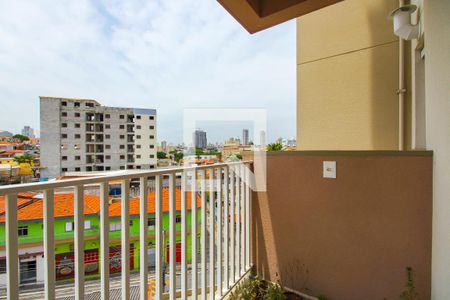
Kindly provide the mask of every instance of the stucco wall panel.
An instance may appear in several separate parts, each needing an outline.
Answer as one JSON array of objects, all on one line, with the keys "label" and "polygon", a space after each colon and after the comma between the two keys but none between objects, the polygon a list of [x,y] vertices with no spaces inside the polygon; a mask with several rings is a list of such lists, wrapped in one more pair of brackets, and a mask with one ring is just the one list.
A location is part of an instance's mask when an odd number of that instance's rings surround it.
[{"label": "stucco wall panel", "polygon": [[[317,296],[322,294],[331,299],[398,299],[401,292],[405,290],[406,277],[405,268],[410,265],[415,273],[414,282],[421,299],[429,299],[431,287],[432,161],[431,155],[424,153],[417,155],[382,154],[374,152],[326,153],[269,153],[267,159],[267,192],[254,193],[252,217],[253,223],[253,259],[259,274],[273,281],[281,280],[284,285]],[[322,164],[323,160],[335,160],[337,164],[337,179],[322,179]]]}]

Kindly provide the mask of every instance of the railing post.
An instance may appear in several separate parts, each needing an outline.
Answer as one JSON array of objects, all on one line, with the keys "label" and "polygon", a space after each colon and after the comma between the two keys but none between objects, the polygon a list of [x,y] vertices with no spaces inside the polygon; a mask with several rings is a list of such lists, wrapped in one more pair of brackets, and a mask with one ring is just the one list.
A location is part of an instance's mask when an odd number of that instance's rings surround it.
[{"label": "railing post", "polygon": [[212,167],[209,171],[209,279],[210,287],[209,289],[210,299],[213,300],[215,299],[215,211],[214,188],[214,170]]},{"label": "railing post", "polygon": [[241,267],[239,276],[242,276],[244,272],[245,268],[246,246],[246,235],[245,237],[246,231],[246,212],[245,207],[246,209],[245,202],[245,168],[244,164],[242,164],[238,167],[240,167],[240,176],[241,174],[240,187],[241,190],[240,195],[240,204],[241,210],[240,214],[241,226],[241,242],[240,263],[240,267]]},{"label": "railing post", "polygon": [[55,299],[55,255],[54,232],[54,193],[53,189],[49,189],[44,191],[44,225],[44,257],[45,289],[45,299],[48,300]]},{"label": "railing post", "polygon": [[206,193],[206,172],[203,170],[200,171],[201,183],[201,276],[202,296],[202,300],[206,300],[207,292],[207,283],[206,276],[207,272],[206,259],[207,254],[206,253],[206,243],[207,227],[206,220],[207,220],[206,216],[207,212]]},{"label": "railing post", "polygon": [[170,293],[169,291],[170,300],[176,300],[176,267],[175,263],[176,257],[176,181],[175,183],[176,178],[175,174],[170,174],[169,177],[169,249],[170,247],[169,260],[170,272],[169,276],[170,280]]},{"label": "railing post", "polygon": [[236,280],[240,277],[241,273],[240,263],[241,261],[241,236],[240,238],[241,230],[241,218],[240,197],[241,199],[240,190],[240,170],[239,166],[236,166],[235,172],[236,180],[236,187],[235,185],[236,193],[236,247],[236,259],[235,280]]},{"label": "railing post", "polygon": [[5,207],[6,211],[6,246],[7,268],[7,300],[19,300],[19,275],[18,238],[18,231],[17,208],[17,194],[6,194],[6,203]]},{"label": "railing post", "polygon": [[140,300],[148,300],[148,203],[147,196],[148,198],[147,189],[147,177],[140,177]]},{"label": "railing post", "polygon": [[236,248],[235,225],[235,213],[236,215],[235,206],[235,168],[233,167],[231,168],[230,177],[230,220],[231,230],[230,228],[231,233],[230,242],[231,240],[230,251],[230,281],[230,285],[234,284],[236,276],[235,273],[235,253]]},{"label": "railing post", "polygon": [[100,186],[100,256],[101,290],[101,300],[109,300],[109,270],[110,266],[109,259],[109,199],[108,182],[102,182]]},{"label": "railing post", "polygon": [[251,226],[250,219],[250,208],[251,210],[250,202],[251,198],[250,181],[250,169],[246,167],[246,198],[245,196],[246,202],[246,253],[246,269],[247,269],[251,266],[250,259],[250,230]]},{"label": "railing post", "polygon": [[83,185],[77,185],[74,189],[74,195],[75,227],[75,299],[80,300],[84,299],[84,234],[84,190]]},{"label": "railing post", "polygon": [[197,290],[198,286],[197,281],[197,238],[197,227],[198,223],[197,216],[197,171],[194,169],[192,173],[191,190],[191,288],[192,290],[191,295],[191,299],[197,299]]},{"label": "railing post", "polygon": [[218,231],[217,242],[217,287],[218,295],[221,296],[223,295],[222,280],[223,265],[222,258],[222,250],[223,245],[222,240],[222,227],[223,223],[222,216],[222,168],[217,168],[217,178],[216,176],[217,184],[217,223],[216,221]]},{"label": "railing post", "polygon": [[225,244],[223,248],[224,250],[224,279],[225,289],[228,290],[230,286],[229,281],[229,223],[229,184],[228,186],[229,180],[229,171],[228,166],[224,168],[224,186],[223,190],[224,218],[223,217],[224,223],[224,242]]},{"label": "railing post", "polygon": [[129,285],[130,287],[130,242],[129,235],[130,237],[129,228],[130,223],[129,220],[129,181],[130,180],[126,179],[121,182],[121,256],[121,270],[122,274],[121,279],[122,300],[128,300],[130,296]]},{"label": "railing post", "polygon": [[163,233],[162,210],[162,178],[160,174],[155,177],[155,225],[155,239],[156,237],[155,245],[156,249],[155,266],[156,290],[156,295],[155,299],[162,299],[163,292],[163,283],[165,280],[165,274],[163,274],[163,266],[165,262],[163,260],[163,249],[165,249],[165,245],[163,245]]},{"label": "railing post", "polygon": [[181,299],[186,300],[187,298],[187,213],[186,184],[186,178],[187,172],[183,172],[181,175]]}]

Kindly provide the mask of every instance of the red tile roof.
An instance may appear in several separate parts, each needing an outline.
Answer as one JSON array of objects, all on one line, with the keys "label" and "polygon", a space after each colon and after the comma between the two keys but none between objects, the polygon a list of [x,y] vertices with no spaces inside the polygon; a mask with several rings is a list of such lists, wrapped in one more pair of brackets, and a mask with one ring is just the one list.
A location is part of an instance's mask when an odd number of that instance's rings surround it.
[{"label": "red tile roof", "polygon": [[[110,205],[109,209],[109,213],[111,217],[121,217],[121,202],[115,202]],[[163,212],[169,212],[169,190],[166,188],[162,190],[162,208]],[[130,201],[130,215],[138,215],[140,212],[139,198],[132,198]],[[155,214],[155,193],[151,191],[148,195],[148,214]],[[181,210],[181,189],[176,189],[176,210],[179,211]],[[191,192],[186,192],[187,208],[189,211],[192,207],[191,203],[191,199],[192,195]],[[197,207],[200,207],[201,203],[200,195],[197,195]]]},{"label": "red tile roof", "polygon": [[[18,220],[23,221],[38,220],[43,219],[43,200],[34,198],[18,198],[18,206],[20,206],[18,213]],[[72,193],[54,194],[54,214],[55,218],[74,217],[74,194]],[[100,209],[100,197],[96,195],[92,195],[84,194],[84,211],[85,215],[99,214]],[[109,209],[109,213],[111,217],[121,217],[121,204],[119,200],[110,204]],[[140,211],[139,198],[130,198],[130,215],[138,215]],[[155,214],[155,192],[148,192],[148,214]],[[169,193],[168,189],[163,189],[162,194],[162,206],[163,212],[169,212]],[[176,210],[181,210],[181,189],[176,189]],[[187,205],[187,209],[191,210],[191,192],[186,192]],[[0,214],[4,212],[4,198],[0,198]],[[197,195],[197,207],[200,207],[201,203],[199,195]],[[0,216],[0,222],[4,222],[5,216]],[[24,196],[30,196],[31,193],[28,195],[24,192]]]}]

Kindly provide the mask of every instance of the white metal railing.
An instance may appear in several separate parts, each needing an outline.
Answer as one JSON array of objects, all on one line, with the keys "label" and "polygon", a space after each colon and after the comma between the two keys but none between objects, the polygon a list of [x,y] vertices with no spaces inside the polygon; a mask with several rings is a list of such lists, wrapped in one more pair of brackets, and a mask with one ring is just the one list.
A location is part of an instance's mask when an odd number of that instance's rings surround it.
[{"label": "white metal railing", "polygon": [[[99,248],[100,272],[99,287],[102,299],[110,299],[109,250],[109,186],[112,181],[121,181],[121,299],[130,299],[130,238],[129,225],[130,182],[138,179],[140,191],[139,239],[140,243],[139,264],[140,299],[148,300],[148,284],[149,276],[148,265],[148,181],[154,181],[155,201],[155,271],[154,275],[156,299],[162,299],[162,295],[166,292],[163,288],[164,251],[165,247],[163,228],[163,178],[168,176],[169,204],[169,299],[176,299],[177,295],[183,299],[220,299],[250,269],[250,219],[251,201],[249,161],[191,167],[181,167],[168,169],[128,171],[122,174],[57,181],[4,186],[0,188],[0,195],[4,195],[6,200],[5,236],[7,263],[7,298],[12,300],[19,299],[19,271],[18,214],[17,197],[20,192],[43,192],[43,245],[45,278],[44,287],[45,299],[55,299],[57,290],[55,273],[54,198],[55,190],[62,188],[74,188],[74,231],[75,282],[74,293],[75,299],[85,299],[84,282],[85,278],[84,265],[84,189],[86,185],[99,184],[100,201],[100,244]],[[181,231],[177,233],[176,222],[176,177],[181,175]],[[181,265],[176,267],[176,246],[177,234],[181,240]],[[187,202],[191,201],[191,226],[187,227]],[[191,235],[191,263],[188,265],[188,231]],[[200,221],[198,217],[197,198],[201,198]],[[186,191],[191,191],[192,198],[187,200]],[[197,238],[200,233],[200,246]],[[182,273],[177,275],[178,267]]]}]

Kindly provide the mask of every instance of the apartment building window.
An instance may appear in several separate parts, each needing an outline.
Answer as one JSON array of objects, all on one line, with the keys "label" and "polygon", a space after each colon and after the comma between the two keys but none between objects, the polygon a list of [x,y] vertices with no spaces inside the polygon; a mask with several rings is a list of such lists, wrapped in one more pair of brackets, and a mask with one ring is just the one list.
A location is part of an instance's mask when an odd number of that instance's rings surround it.
[{"label": "apartment building window", "polygon": [[61,171],[63,172],[67,172],[69,170],[66,168],[62,168]]},{"label": "apartment building window", "polygon": [[66,161],[67,160],[67,156],[62,156],[62,160]]},{"label": "apartment building window", "polygon": [[75,128],[80,128],[81,127],[80,123],[75,123]]},{"label": "apartment building window", "polygon": [[107,144],[106,146],[105,144],[105,149],[111,149],[111,145]]},{"label": "apartment building window", "polygon": [[75,160],[81,160],[81,156],[75,156]]},{"label": "apartment building window", "polygon": [[119,117],[120,119],[124,119],[125,116],[124,115],[120,115]]},{"label": "apartment building window", "polygon": [[61,134],[61,138],[66,139],[67,138],[67,134]]},{"label": "apartment building window", "polygon": [[136,158],[140,159],[141,157],[141,155],[136,155]]},{"label": "apartment building window", "polygon": [[119,127],[120,129],[124,129],[126,127],[124,125],[120,125]]},{"label": "apartment building window", "polygon": [[[66,222],[65,225],[65,230],[66,232],[70,232],[74,231],[75,227],[75,226],[74,222]],[[91,221],[89,220],[85,220],[84,223],[84,230],[88,230],[91,229]]]},{"label": "apartment building window", "polygon": [[110,225],[110,231],[120,231],[121,229],[121,223],[119,222],[111,222]]},{"label": "apartment building window", "polygon": [[154,135],[150,135],[149,137],[150,139],[154,139]]},{"label": "apartment building window", "polygon": [[106,166],[105,169],[107,171],[111,170],[111,167],[110,166]]},{"label": "apartment building window", "polygon": [[120,145],[119,147],[120,149],[124,149],[125,147],[125,145]]},{"label": "apartment building window", "polygon": [[74,147],[75,150],[80,150],[81,147],[80,144],[75,144]]},{"label": "apartment building window", "polygon": [[136,166],[136,169],[141,169],[141,166]]},{"label": "apartment building window", "polygon": [[81,168],[80,167],[76,167],[75,170],[76,172],[80,172],[81,170]]},{"label": "apartment building window", "polygon": [[105,139],[110,139],[110,135],[108,134],[106,134],[105,137]]},{"label": "apartment building window", "polygon": [[154,169],[156,167],[154,165],[150,165],[150,169]]},{"label": "apartment building window", "polygon": [[148,129],[152,129],[150,130],[154,129],[154,126],[153,125],[148,127],[150,128]]},{"label": "apartment building window", "polygon": [[66,101],[62,101],[61,104],[63,106],[67,106],[67,102]]},{"label": "apartment building window", "polygon": [[154,230],[155,229],[156,221],[154,218],[150,218],[152,219],[148,219],[148,226],[150,230]]},{"label": "apartment building window", "polygon": [[141,149],[141,145],[136,145],[137,150],[138,149]]},{"label": "apartment building window", "polygon": [[28,226],[19,226],[18,229],[18,235],[21,236],[27,236],[28,234]]},{"label": "apartment building window", "polygon": [[181,223],[181,216],[177,215],[179,216],[176,216],[176,220],[175,218],[176,223]]},{"label": "apartment building window", "polygon": [[141,116],[139,115],[136,116],[137,119],[141,119]]},{"label": "apartment building window", "polygon": [[137,129],[141,129],[141,125],[137,125],[136,128]]},{"label": "apartment building window", "polygon": [[125,166],[120,166],[119,168],[120,170],[124,170],[125,168]]},{"label": "apartment building window", "polygon": [[84,105],[87,107],[94,107],[94,103],[90,103],[88,102]]},{"label": "apartment building window", "polygon": [[105,129],[110,129],[110,124],[105,124]]},{"label": "apartment building window", "polygon": [[151,120],[154,120],[154,116],[149,116],[150,121]]},{"label": "apartment building window", "polygon": [[136,139],[140,139],[142,137],[140,135],[136,135]]},{"label": "apartment building window", "polygon": [[65,144],[61,144],[61,148],[62,150],[66,150],[67,149],[67,145]]},{"label": "apartment building window", "polygon": [[126,137],[124,135],[120,135],[120,139],[124,139]]},{"label": "apartment building window", "polygon": [[79,117],[82,115],[80,113],[76,112],[74,114],[75,117]]},{"label": "apartment building window", "polygon": [[125,155],[120,155],[120,159],[125,159]]},{"label": "apartment building window", "polygon": [[62,122],[61,127],[66,128],[67,128],[67,123],[63,123]]},{"label": "apartment building window", "polygon": [[153,158],[154,158],[154,155],[152,154],[148,157]]},{"label": "apartment building window", "polygon": [[62,117],[67,117],[67,112],[63,112],[61,113]]},{"label": "apartment building window", "polygon": [[6,274],[6,258],[2,259],[0,259],[0,274]]},{"label": "apartment building window", "polygon": [[80,139],[81,137],[81,135],[79,134],[74,134],[74,138],[76,139]]},{"label": "apartment building window", "polygon": [[106,160],[110,160],[111,158],[111,156],[110,155],[106,155],[105,158]]},{"label": "apartment building window", "polygon": [[150,145],[149,147],[150,149],[154,149],[154,145]]},{"label": "apartment building window", "polygon": [[105,114],[105,118],[108,119],[110,118],[110,114]]},{"label": "apartment building window", "polygon": [[80,107],[80,102],[75,102],[74,105],[74,107]]}]

